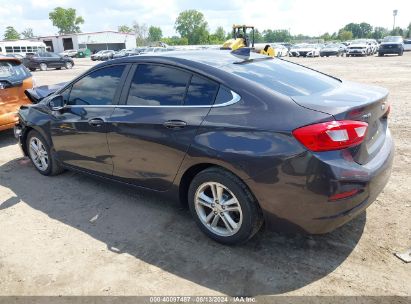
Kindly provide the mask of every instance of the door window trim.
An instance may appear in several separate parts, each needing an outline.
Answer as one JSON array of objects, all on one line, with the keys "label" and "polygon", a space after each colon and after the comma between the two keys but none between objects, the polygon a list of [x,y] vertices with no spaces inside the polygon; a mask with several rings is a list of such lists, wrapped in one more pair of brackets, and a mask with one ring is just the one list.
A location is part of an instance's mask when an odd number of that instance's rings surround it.
[{"label": "door window trim", "polygon": [[61,89],[59,90],[57,94],[61,94],[63,92],[68,89],[69,91],[68,98],[70,98],[71,93],[73,85],[82,79],[99,70],[110,67],[117,66],[125,66],[122,74],[120,78],[119,85],[117,88],[112,101],[118,100],[110,105],[67,105],[66,108],[85,108],[108,107],[115,107],[119,104],[122,92],[124,87],[124,83],[127,78],[131,68],[131,65],[128,63],[119,63],[117,64],[109,64],[89,71],[73,80]]},{"label": "door window trim", "polygon": [[[134,63],[130,69],[127,79],[124,84],[121,95],[119,104],[114,107],[139,108],[213,108],[224,107],[229,106],[238,102],[241,100],[241,96],[232,90],[228,89],[232,95],[232,99],[224,103],[218,104],[213,103],[209,105],[184,105],[189,85],[191,84],[191,80],[193,76],[197,76],[201,78],[209,80],[216,83],[219,87],[214,97],[214,102],[218,92],[221,85],[216,80],[212,80],[205,76],[183,68],[171,65],[161,63],[145,62],[139,63]],[[191,74],[189,82],[188,82],[182,104],[178,105],[127,105],[126,103],[131,89],[131,85],[133,80],[134,74],[140,64],[143,65],[157,65],[180,70],[187,73]],[[111,107],[111,105],[108,106]]]}]

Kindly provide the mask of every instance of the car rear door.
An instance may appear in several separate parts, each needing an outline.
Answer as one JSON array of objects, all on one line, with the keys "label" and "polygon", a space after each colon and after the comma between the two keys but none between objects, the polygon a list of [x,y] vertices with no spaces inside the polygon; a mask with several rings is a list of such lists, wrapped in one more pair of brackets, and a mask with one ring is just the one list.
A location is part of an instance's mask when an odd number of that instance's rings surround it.
[{"label": "car rear door", "polygon": [[124,82],[129,67],[124,64],[106,66],[90,72],[69,86],[62,94],[68,105],[62,110],[53,112],[54,117],[51,121],[51,134],[54,147],[60,160],[67,165],[111,175],[113,170],[112,158],[107,143],[107,121],[114,109],[114,105],[118,102],[122,85]]},{"label": "car rear door", "polygon": [[109,148],[113,158],[114,170],[113,175],[124,181],[135,185],[160,191],[167,190],[171,185],[198,128],[208,113],[214,101],[218,88],[218,83],[184,70],[172,66],[153,64],[140,64],[133,67],[123,90],[122,104],[117,106],[108,120],[109,126],[108,140]]}]

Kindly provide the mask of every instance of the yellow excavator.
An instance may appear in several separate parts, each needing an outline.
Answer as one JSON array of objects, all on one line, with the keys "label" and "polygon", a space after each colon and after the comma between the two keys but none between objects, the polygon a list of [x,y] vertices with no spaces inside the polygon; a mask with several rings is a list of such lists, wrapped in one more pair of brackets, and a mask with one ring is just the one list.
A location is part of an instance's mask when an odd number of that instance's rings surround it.
[{"label": "yellow excavator", "polygon": [[274,48],[267,44],[263,47],[255,47],[255,27],[248,25],[233,25],[233,33],[232,38],[226,41],[220,49],[227,50],[231,50],[235,51],[235,50],[246,47],[251,48],[254,52],[269,56],[274,57],[276,56],[276,52]]}]

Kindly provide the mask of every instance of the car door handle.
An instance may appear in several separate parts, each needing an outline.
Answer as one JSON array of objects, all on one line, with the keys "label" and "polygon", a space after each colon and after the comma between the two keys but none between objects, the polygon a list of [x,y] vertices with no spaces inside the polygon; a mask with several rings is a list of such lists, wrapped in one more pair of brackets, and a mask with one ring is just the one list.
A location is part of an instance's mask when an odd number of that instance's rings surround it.
[{"label": "car door handle", "polygon": [[90,126],[96,127],[100,127],[104,124],[104,120],[100,118],[93,118],[95,119],[90,119],[88,122]]},{"label": "car door handle", "polygon": [[164,122],[164,124],[163,124],[166,128],[173,129],[177,129],[185,127],[187,124],[186,122],[179,120],[171,120]]}]

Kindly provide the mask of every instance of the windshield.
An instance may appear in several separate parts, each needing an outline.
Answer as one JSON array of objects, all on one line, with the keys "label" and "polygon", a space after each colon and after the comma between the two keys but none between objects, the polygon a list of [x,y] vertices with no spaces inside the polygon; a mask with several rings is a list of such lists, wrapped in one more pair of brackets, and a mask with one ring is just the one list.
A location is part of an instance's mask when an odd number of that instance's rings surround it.
[{"label": "windshield", "polygon": [[22,81],[30,76],[30,72],[21,64],[20,64],[15,61],[0,61],[0,79],[5,80],[7,80],[11,82],[15,82]]},{"label": "windshield", "polygon": [[394,36],[387,36],[389,37],[385,37],[383,40],[383,42],[402,42],[402,37]]},{"label": "windshield", "polygon": [[230,72],[280,93],[289,96],[305,96],[328,90],[334,88],[340,84],[339,81],[331,77],[301,66],[279,59],[273,59],[271,60],[257,61],[245,64],[232,64],[228,66],[225,66]]}]

